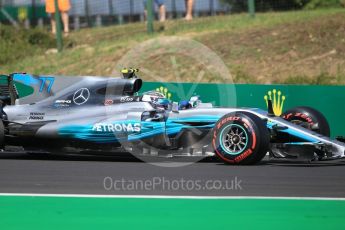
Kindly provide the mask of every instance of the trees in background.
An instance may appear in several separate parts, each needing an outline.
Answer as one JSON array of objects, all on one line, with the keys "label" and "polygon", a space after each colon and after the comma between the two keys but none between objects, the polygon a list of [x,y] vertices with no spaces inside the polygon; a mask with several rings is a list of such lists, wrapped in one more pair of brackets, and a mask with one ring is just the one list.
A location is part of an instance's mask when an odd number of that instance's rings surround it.
[{"label": "trees in background", "polygon": [[313,9],[325,7],[335,7],[344,6],[345,1],[343,0],[311,0],[306,4],[305,8],[309,9]]},{"label": "trees in background", "polygon": [[[312,9],[326,7],[340,7],[341,5],[345,6],[345,0],[255,0],[256,7],[256,11],[278,11],[298,9]],[[220,0],[224,3],[230,5],[233,12],[237,12],[246,11],[248,8],[248,0]]]}]

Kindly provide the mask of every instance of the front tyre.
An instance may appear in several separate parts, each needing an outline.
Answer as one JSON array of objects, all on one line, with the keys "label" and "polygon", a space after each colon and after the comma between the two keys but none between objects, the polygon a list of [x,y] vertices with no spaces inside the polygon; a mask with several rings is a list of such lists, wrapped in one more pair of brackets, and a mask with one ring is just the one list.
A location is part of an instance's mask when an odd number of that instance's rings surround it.
[{"label": "front tyre", "polygon": [[286,120],[292,123],[303,127],[310,130],[318,133],[325,136],[330,137],[330,127],[328,122],[324,115],[320,112],[312,108],[303,106],[305,107],[297,107],[289,110],[284,113],[281,117]]},{"label": "front tyre", "polygon": [[216,124],[213,131],[213,136],[212,145],[217,156],[224,162],[228,164],[239,164],[252,165],[261,161],[269,150],[270,136],[269,132],[264,121],[254,114],[247,112],[235,112],[223,116]]}]

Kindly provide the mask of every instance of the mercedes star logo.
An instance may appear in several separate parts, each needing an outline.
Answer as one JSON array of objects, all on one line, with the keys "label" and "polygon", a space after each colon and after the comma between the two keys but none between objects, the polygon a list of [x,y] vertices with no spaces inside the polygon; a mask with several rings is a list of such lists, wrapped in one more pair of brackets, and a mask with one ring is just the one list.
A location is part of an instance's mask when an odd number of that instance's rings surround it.
[{"label": "mercedes star logo", "polygon": [[81,105],[87,102],[90,96],[90,92],[89,89],[86,88],[82,88],[80,89],[74,93],[73,100],[73,102],[77,105]]}]

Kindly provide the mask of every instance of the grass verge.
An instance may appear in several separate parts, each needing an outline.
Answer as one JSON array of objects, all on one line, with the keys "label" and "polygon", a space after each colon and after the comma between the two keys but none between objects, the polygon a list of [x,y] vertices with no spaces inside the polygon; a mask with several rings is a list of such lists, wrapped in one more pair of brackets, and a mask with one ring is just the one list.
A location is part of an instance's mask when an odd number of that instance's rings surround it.
[{"label": "grass verge", "polygon": [[[201,43],[212,50],[220,57],[232,74],[232,79],[226,79],[226,82],[247,83],[332,84],[344,84],[345,80],[345,21],[345,9],[324,9],[322,10],[258,14],[255,20],[251,19],[245,14],[200,18],[190,22],[179,20],[166,22],[162,31],[150,36],[146,34],[146,28],[144,23],[139,23],[101,28],[84,29],[71,34],[68,43],[73,45],[61,54],[53,54],[46,52],[49,47],[43,46],[36,50],[30,56],[10,58],[0,68],[2,73],[17,72],[28,72],[36,74],[73,75],[112,75],[118,61],[130,50],[146,41],[164,36],[174,36],[192,39]],[[144,80],[176,81],[176,67],[180,75],[178,80],[187,82],[194,81],[205,66],[188,59],[183,55],[172,55],[162,51],[153,58],[147,58],[139,52],[143,58],[132,64],[136,67],[151,70],[142,73]],[[225,82],[218,76],[206,71],[202,78],[202,82]],[[165,77],[158,79],[152,76],[163,75]],[[163,25],[156,23],[156,29]]]}]

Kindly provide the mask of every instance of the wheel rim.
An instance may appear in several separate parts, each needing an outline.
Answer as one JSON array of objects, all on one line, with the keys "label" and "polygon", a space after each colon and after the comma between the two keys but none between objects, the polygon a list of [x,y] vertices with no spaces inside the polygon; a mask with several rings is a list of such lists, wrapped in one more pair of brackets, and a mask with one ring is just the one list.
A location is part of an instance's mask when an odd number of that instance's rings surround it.
[{"label": "wheel rim", "polygon": [[236,155],[240,154],[247,148],[248,142],[248,135],[245,129],[239,125],[233,124],[226,126],[222,131],[220,137],[220,143],[223,150],[228,154],[232,155]]}]

